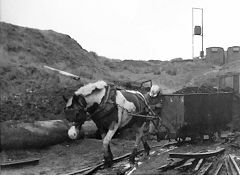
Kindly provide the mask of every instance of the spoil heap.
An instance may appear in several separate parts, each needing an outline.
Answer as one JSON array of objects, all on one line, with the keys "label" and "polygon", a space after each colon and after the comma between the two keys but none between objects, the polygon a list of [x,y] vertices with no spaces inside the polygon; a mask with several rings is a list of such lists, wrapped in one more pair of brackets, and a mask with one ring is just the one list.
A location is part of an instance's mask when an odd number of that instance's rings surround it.
[{"label": "spoil heap", "polygon": [[227,87],[223,89],[219,89],[215,87],[202,85],[203,86],[197,87],[185,87],[173,93],[176,94],[184,94],[199,93],[210,93],[225,92],[233,92],[233,89],[229,87]]}]

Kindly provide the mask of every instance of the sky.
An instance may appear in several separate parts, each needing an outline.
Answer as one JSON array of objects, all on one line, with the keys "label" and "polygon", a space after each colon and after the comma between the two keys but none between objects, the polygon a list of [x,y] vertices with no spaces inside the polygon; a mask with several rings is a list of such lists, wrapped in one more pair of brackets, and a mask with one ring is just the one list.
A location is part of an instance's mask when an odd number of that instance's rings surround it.
[{"label": "sky", "polygon": [[[93,51],[102,56],[113,59],[154,60],[168,60],[176,58],[192,59],[192,25],[201,25],[201,10],[194,10],[193,16],[194,22],[192,24],[192,8],[203,8],[203,29],[204,49],[215,46],[222,47],[226,50],[229,47],[237,45],[240,46],[240,9],[240,0],[0,0],[0,20],[6,22],[22,26],[46,30],[50,29],[62,33],[69,35],[76,40],[85,49],[89,51]],[[194,36],[194,56],[198,56],[201,49],[201,36]]]}]

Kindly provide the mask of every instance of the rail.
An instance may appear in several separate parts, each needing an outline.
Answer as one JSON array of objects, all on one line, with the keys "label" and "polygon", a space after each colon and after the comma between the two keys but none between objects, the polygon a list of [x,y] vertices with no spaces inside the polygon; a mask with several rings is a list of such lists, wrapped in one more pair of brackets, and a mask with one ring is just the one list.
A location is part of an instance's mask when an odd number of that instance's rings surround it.
[{"label": "rail", "polygon": [[[81,173],[85,175],[89,175],[92,174],[102,168],[104,168],[104,163],[100,163],[96,165],[91,167],[84,168],[80,170],[78,170],[64,174],[65,175],[73,175]],[[152,149],[160,147],[161,148],[167,148],[172,146],[175,145],[177,146],[179,143],[177,142],[170,142],[163,145],[161,144],[158,145],[155,145],[151,147]],[[123,159],[128,158],[131,154],[132,153],[128,153],[122,156],[118,157],[116,157],[113,161],[113,163],[116,163],[123,160]],[[122,172],[122,174],[125,174],[126,171],[130,172],[134,167],[130,167],[132,168],[130,169],[125,170],[125,172]],[[142,149],[138,151],[138,154],[142,153],[145,150],[143,149]],[[171,150],[167,150],[167,152],[169,151]]]}]

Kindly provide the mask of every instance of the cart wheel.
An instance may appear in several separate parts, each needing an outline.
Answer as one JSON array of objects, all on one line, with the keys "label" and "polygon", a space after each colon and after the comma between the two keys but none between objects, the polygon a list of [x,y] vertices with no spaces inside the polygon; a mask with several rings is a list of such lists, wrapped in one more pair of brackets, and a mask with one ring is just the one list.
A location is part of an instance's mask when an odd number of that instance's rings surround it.
[{"label": "cart wheel", "polygon": [[176,141],[180,143],[181,142],[181,138],[180,137],[176,137],[178,138],[175,138],[175,142]]},{"label": "cart wheel", "polygon": [[194,136],[189,137],[191,138],[191,142],[197,142],[197,138],[198,137]]},{"label": "cart wheel", "polygon": [[181,138],[183,142],[186,140],[186,136],[182,137]]},{"label": "cart wheel", "polygon": [[210,133],[212,134],[209,134],[209,140],[211,141],[215,141],[213,142],[217,141],[217,138],[215,134],[214,133]]},{"label": "cart wheel", "polygon": [[203,142],[204,140],[204,134],[201,134],[200,137],[200,142]]}]

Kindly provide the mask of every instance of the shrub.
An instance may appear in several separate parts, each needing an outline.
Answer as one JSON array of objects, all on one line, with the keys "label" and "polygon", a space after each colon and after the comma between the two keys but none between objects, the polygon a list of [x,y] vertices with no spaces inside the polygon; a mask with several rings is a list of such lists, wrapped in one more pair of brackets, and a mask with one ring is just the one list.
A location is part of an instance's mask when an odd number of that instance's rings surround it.
[{"label": "shrub", "polygon": [[126,77],[124,75],[120,75],[119,77],[120,79],[124,79]]},{"label": "shrub", "polygon": [[114,69],[115,67],[114,63],[107,60],[105,62],[104,60],[104,65],[110,68],[110,69]]}]

